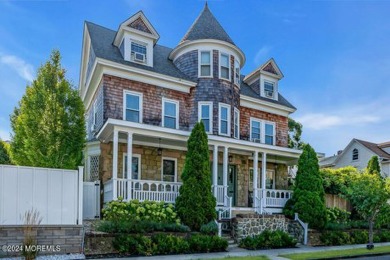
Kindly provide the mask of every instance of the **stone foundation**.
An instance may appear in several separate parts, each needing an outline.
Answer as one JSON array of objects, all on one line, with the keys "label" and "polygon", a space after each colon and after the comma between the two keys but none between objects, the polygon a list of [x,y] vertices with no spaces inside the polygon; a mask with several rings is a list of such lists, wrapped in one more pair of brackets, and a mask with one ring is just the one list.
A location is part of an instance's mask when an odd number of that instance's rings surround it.
[{"label": "stone foundation", "polygon": [[[72,225],[40,225],[32,228],[31,234],[36,237],[38,255],[55,254],[78,253],[82,253],[83,235],[82,226]],[[0,246],[9,246],[0,248],[0,256],[14,256],[21,255],[21,251],[25,234],[25,226],[0,226]]]},{"label": "stone foundation", "polygon": [[259,234],[266,230],[274,231],[279,230],[288,233],[297,239],[301,244],[303,241],[304,232],[302,227],[296,221],[288,219],[283,215],[267,215],[249,214],[247,215],[239,214],[234,218],[232,220],[232,236],[237,244],[244,238],[248,236],[258,235]]}]

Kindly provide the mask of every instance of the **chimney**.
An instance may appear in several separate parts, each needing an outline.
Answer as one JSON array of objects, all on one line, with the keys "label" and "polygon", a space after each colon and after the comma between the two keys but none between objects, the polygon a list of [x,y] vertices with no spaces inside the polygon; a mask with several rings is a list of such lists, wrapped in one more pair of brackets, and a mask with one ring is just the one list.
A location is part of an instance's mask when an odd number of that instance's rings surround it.
[{"label": "chimney", "polygon": [[344,150],[339,150],[337,153],[337,155],[340,155],[343,151]]}]

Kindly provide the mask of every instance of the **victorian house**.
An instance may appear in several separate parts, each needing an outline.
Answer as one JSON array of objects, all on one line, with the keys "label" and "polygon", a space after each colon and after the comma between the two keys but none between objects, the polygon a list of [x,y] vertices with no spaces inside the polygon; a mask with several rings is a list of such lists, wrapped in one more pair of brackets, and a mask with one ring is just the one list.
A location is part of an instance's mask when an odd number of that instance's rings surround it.
[{"label": "victorian house", "polygon": [[236,45],[210,11],[206,3],[201,13],[178,44],[172,48],[157,44],[160,35],[141,10],[120,24],[116,31],[90,22],[84,24],[79,90],[86,109],[88,140],[86,151],[86,180],[101,180],[104,203],[118,198],[162,201],[174,203],[181,185],[181,177],[186,155],[186,142],[195,123],[203,120],[207,134],[210,152],[213,192],[217,200],[217,206],[224,217],[229,218],[232,210],[246,210],[262,213],[280,212],[291,193],[287,186],[288,166],[295,164],[301,152],[288,148],[288,116],[297,109],[281,95],[279,81],[284,77],[275,61],[270,59],[248,75],[241,75],[240,71],[246,63],[245,53]]}]

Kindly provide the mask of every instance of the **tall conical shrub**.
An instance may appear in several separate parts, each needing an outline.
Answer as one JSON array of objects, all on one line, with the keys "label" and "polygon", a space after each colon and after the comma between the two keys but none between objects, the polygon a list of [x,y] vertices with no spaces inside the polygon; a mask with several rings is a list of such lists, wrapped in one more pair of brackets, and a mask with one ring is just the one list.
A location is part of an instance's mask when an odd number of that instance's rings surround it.
[{"label": "tall conical shrub", "polygon": [[298,213],[300,218],[305,222],[309,223],[309,227],[321,229],[325,226],[327,220],[326,217],[325,194],[322,181],[322,178],[320,174],[317,155],[313,148],[308,144],[304,146],[303,151],[298,161],[298,169],[292,198],[288,202],[285,207],[284,214],[291,215],[294,213]]},{"label": "tall conical shrub", "polygon": [[176,209],[179,216],[183,223],[190,227],[194,231],[199,231],[201,226],[215,219],[216,217],[216,200],[211,191],[211,182],[210,159],[207,136],[202,122],[197,123],[192,131],[187,143],[188,150],[182,175],[183,184],[180,189],[180,194],[176,200]]}]

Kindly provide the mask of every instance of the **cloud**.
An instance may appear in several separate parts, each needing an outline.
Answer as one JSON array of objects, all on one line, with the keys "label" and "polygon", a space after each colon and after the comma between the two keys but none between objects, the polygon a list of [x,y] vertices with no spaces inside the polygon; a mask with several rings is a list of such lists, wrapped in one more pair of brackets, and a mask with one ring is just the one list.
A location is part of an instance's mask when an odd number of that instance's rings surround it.
[{"label": "cloud", "polygon": [[9,131],[4,129],[0,129],[0,138],[1,140],[5,140],[6,141],[11,139],[10,136],[10,135]]},{"label": "cloud", "polygon": [[269,55],[270,52],[272,48],[269,46],[264,46],[258,50],[256,54],[254,59],[254,63],[257,65],[259,65],[263,62],[264,62],[268,59]]},{"label": "cloud", "polygon": [[34,78],[34,71],[33,66],[22,59],[13,55],[6,55],[0,54],[0,63],[1,63],[7,66],[13,70],[17,72],[20,77],[28,81],[28,82],[32,82]]},{"label": "cloud", "polygon": [[372,123],[377,123],[382,119],[378,116],[366,115],[359,115],[353,116],[345,114],[346,115],[337,115],[318,113],[310,113],[297,118],[297,122],[298,121],[303,124],[305,128],[316,130],[322,130],[334,127],[345,126],[360,126]]}]

